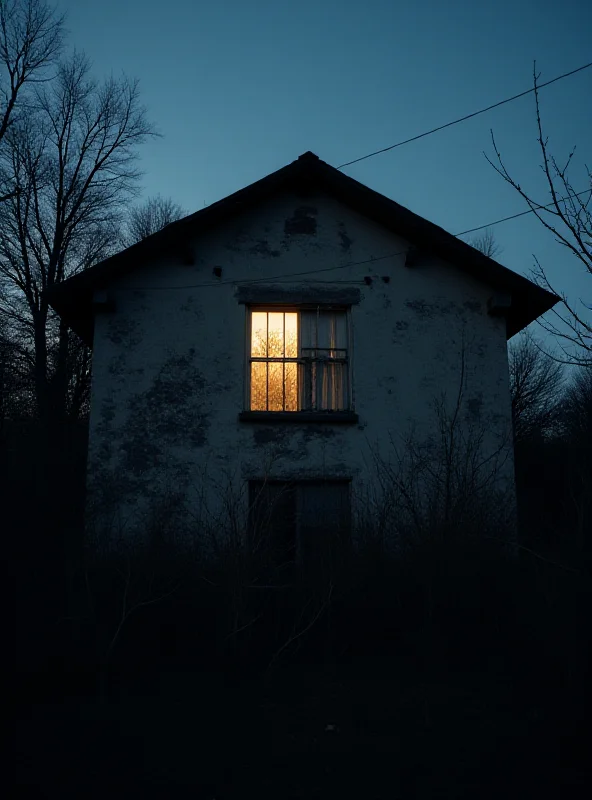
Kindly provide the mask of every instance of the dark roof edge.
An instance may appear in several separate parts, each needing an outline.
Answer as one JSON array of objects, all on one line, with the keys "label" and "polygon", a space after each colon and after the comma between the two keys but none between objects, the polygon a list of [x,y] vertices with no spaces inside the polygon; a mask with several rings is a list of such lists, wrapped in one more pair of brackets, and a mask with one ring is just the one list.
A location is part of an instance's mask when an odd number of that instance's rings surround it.
[{"label": "dark roof edge", "polygon": [[205,208],[167,226],[160,231],[67,280],[47,293],[49,303],[88,344],[92,341],[91,303],[93,290],[106,285],[112,279],[165,252],[175,251],[185,239],[217,225],[225,219],[262,200],[289,183],[304,189],[313,184],[336,195],[340,200],[424,250],[432,252],[497,290],[512,293],[513,300],[508,319],[508,339],[555,305],[560,298],[481,253],[470,245],[401,205],[330,166],[309,151],[291,163]]}]

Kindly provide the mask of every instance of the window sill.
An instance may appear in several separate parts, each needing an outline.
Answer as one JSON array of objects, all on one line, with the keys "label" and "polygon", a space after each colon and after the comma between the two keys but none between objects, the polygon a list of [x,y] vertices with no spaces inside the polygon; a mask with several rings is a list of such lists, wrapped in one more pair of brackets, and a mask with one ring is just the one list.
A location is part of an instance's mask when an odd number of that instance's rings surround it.
[{"label": "window sill", "polygon": [[255,411],[244,411],[239,414],[239,421],[244,422],[267,423],[318,423],[341,424],[358,424],[358,416],[355,412],[345,411],[309,412],[311,411],[291,412]]}]

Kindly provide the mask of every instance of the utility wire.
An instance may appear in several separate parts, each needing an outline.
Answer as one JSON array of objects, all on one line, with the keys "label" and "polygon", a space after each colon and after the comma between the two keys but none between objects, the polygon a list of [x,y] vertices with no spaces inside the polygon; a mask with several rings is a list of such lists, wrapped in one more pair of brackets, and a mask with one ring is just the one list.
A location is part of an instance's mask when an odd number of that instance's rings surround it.
[{"label": "utility wire", "polygon": [[[232,279],[221,281],[213,281],[189,285],[167,286],[151,286],[121,287],[121,289],[134,290],[162,290],[183,289],[204,288],[223,285],[245,283],[249,284],[267,281],[283,282],[289,278],[329,272],[372,263],[405,254],[409,251],[405,250],[387,254],[356,262],[349,262],[345,264],[332,267],[292,273],[287,273],[259,278]],[[545,205],[539,205],[534,208],[479,226],[453,235],[457,237],[482,230],[493,226],[531,213],[535,210],[544,209],[556,204],[552,202]],[[574,194],[567,198],[560,198],[559,203],[588,193],[592,193],[592,189],[588,189],[581,192]],[[362,281],[314,281],[318,283],[326,282],[331,283],[365,283]]]},{"label": "utility wire", "polygon": [[[478,231],[528,214],[532,213],[536,210],[548,208],[555,205],[555,201],[553,201],[545,205],[538,205],[531,209],[497,220],[493,222],[460,232],[461,233],[453,234],[457,237]],[[559,198],[557,202],[564,202],[570,199],[589,193],[592,195],[592,188],[572,195],[566,198]]]},{"label": "utility wire", "polygon": [[[439,131],[467,120],[534,92],[534,87],[520,93],[477,111],[420,134],[373,152],[340,165],[335,169],[340,169],[362,161],[377,155],[394,149],[432,134]],[[537,90],[550,85],[560,80],[592,67],[592,61],[576,69],[556,77],[544,83],[537,85]]]},{"label": "utility wire", "polygon": [[[355,266],[371,263],[404,254],[408,251],[402,251],[356,262],[352,262],[339,266],[259,278],[238,279],[179,286],[156,286],[120,287],[132,290],[161,290],[203,288],[214,286],[242,283],[254,283],[273,280],[279,281],[288,278],[329,272]],[[420,139],[486,112],[534,92],[534,87],[485,108],[415,136],[340,165],[335,169],[340,169]],[[531,213],[535,210],[547,208],[555,203],[544,204],[528,210],[455,234],[457,237],[478,231]],[[565,73],[537,86],[537,90],[550,85],[560,80],[592,67],[592,61],[572,71]],[[578,197],[592,190],[586,190],[571,196]]]},{"label": "utility wire", "polygon": [[[232,279],[220,281],[195,284],[189,285],[167,286],[150,286],[120,287],[121,289],[134,290],[155,290],[184,289],[201,288],[233,284],[246,283],[250,284],[254,283],[270,281],[281,281],[281,279],[321,273],[325,273],[350,267],[371,263],[400,255],[406,255],[407,250],[383,255],[364,260],[326,268],[305,271],[258,278]],[[348,283],[352,283],[357,281],[344,281]]]}]

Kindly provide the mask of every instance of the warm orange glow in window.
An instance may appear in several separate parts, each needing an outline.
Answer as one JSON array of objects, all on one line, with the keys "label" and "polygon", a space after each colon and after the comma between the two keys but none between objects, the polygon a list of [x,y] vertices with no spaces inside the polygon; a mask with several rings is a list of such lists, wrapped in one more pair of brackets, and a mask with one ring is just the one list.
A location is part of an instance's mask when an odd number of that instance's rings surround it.
[{"label": "warm orange glow in window", "polygon": [[346,313],[340,310],[304,309],[297,312],[255,310],[251,312],[250,373],[250,410],[255,411],[341,411],[350,409],[348,342],[348,321]]},{"label": "warm orange glow in window", "polygon": [[285,319],[285,358],[298,358],[298,315],[295,313],[287,313],[284,315]]},{"label": "warm orange glow in window", "polygon": [[251,350],[250,409],[256,411],[298,411],[298,366],[296,360],[298,356],[298,314],[294,312],[267,312],[253,311],[251,317]]},{"label": "warm orange glow in window", "polygon": [[267,312],[252,312],[252,329],[251,352],[251,357],[267,357]]}]

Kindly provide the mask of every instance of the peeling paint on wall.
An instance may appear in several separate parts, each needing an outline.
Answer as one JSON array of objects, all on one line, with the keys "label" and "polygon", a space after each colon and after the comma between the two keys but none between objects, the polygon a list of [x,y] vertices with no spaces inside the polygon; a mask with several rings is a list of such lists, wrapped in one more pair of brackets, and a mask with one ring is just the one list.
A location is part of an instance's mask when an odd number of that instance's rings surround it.
[{"label": "peeling paint on wall", "polygon": [[338,234],[340,241],[340,245],[342,252],[349,252],[354,241],[347,235],[345,224],[342,222],[338,222]]},{"label": "peeling paint on wall", "polygon": [[[118,513],[121,519],[133,519],[137,508],[164,507],[167,491],[180,509],[185,502],[195,514],[199,496],[214,516],[220,512],[221,488],[230,472],[240,494],[248,477],[261,478],[269,468],[278,479],[327,476],[352,478],[353,489],[369,482],[373,448],[387,452],[391,438],[399,441],[412,425],[425,434],[433,424],[433,400],[444,395],[452,403],[458,392],[461,348],[467,349],[463,419],[485,425],[495,441],[512,422],[504,320],[487,316],[486,304],[492,290],[426,255],[419,269],[406,269],[403,256],[388,264],[389,288],[376,276],[372,287],[359,287],[367,272],[366,266],[346,266],[385,253],[405,252],[407,243],[330,198],[315,195],[313,207],[287,193],[264,207],[237,216],[228,228],[213,229],[194,244],[200,260],[190,268],[168,261],[163,266],[163,284],[180,286],[212,282],[212,267],[223,264],[224,278],[219,285],[166,291],[118,292],[116,311],[97,317],[93,363],[93,402],[90,431],[89,486],[97,504],[107,516]],[[358,425],[252,425],[237,418],[244,407],[246,363],[246,310],[249,304],[328,303],[351,305],[353,392]],[[132,281],[141,284],[140,270]],[[159,281],[151,275],[148,285]]]},{"label": "peeling paint on wall", "polygon": [[122,317],[116,314],[110,314],[108,320],[108,337],[113,345],[127,349],[137,346],[141,341],[140,323],[133,319]]},{"label": "peeling paint on wall", "polygon": [[483,310],[483,305],[480,301],[472,300],[468,300],[463,302],[463,307],[467,310],[474,313],[481,313]]},{"label": "peeling paint on wall", "polygon": [[249,252],[253,255],[261,255],[267,257],[271,257],[276,258],[281,255],[281,251],[277,249],[271,249],[267,240],[262,239],[257,241],[254,245],[249,248]]},{"label": "peeling paint on wall", "polygon": [[129,412],[129,420],[126,429],[128,439],[135,440],[150,438],[158,442],[177,444],[187,441],[198,448],[205,444],[207,430],[209,423],[208,417],[200,407],[200,398],[206,386],[206,380],[193,363],[193,354],[180,356],[170,356],[161,367],[150,388],[131,397],[128,404]]},{"label": "peeling paint on wall", "polygon": [[468,399],[467,404],[467,408],[468,414],[472,421],[476,422],[480,420],[483,406],[483,397],[482,393],[477,393],[476,395]]},{"label": "peeling paint on wall", "polygon": [[316,208],[309,206],[303,206],[296,208],[292,216],[285,220],[284,231],[285,235],[289,236],[298,235],[316,235],[317,231],[317,222],[316,215],[318,212]]},{"label": "peeling paint on wall", "polygon": [[424,299],[416,299],[405,302],[407,307],[418,315],[421,319],[432,319],[436,316],[458,313],[457,305],[452,301],[442,301],[440,300],[429,302]]}]

